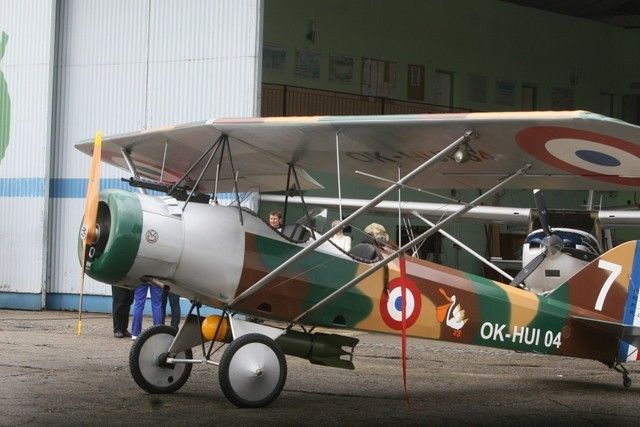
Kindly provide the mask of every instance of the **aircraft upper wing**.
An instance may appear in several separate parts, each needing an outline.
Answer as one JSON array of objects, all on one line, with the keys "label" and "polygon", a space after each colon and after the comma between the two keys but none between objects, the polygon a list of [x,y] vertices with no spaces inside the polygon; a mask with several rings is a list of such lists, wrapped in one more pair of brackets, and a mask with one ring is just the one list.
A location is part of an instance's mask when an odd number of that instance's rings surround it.
[{"label": "aircraft upper wing", "polygon": [[[404,176],[468,131],[475,132],[470,142],[471,160],[461,165],[449,158],[433,166],[409,184],[420,188],[488,188],[504,177],[528,164],[532,165],[527,174],[510,184],[513,188],[586,189],[598,190],[635,189],[640,185],[640,127],[618,120],[585,111],[563,112],[523,112],[378,116],[347,116],[220,119],[103,138],[103,161],[127,169],[122,150],[128,151],[141,177],[174,181],[223,134],[227,136],[241,192],[254,185],[262,191],[284,190],[288,164],[295,164],[304,188],[314,188],[320,185],[303,171],[337,172],[336,152],[339,153],[340,175],[366,181],[372,185],[389,186],[385,182],[364,177],[362,173],[396,181],[399,171]],[[219,172],[220,180],[218,191],[230,191],[233,174],[225,165]],[[204,177],[206,191],[212,191],[217,169],[212,166]],[[90,155],[93,141],[84,141],[76,147]]]}]

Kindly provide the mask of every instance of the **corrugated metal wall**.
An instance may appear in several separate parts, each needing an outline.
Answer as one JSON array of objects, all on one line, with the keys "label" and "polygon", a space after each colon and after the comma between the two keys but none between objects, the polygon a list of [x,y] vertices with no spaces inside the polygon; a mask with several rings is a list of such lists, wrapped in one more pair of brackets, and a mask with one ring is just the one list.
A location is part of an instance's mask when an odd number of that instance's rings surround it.
[{"label": "corrugated metal wall", "polygon": [[[73,144],[93,137],[97,129],[109,134],[134,131],[172,124],[188,122],[223,116],[237,117],[259,115],[259,100],[262,21],[262,0],[186,0],[182,1],[160,0],[137,1],[123,0],[61,0],[51,3],[50,19],[57,13],[56,27],[48,26],[56,40],[46,52],[55,58],[54,79],[49,88],[54,88],[52,126],[50,198],[42,194],[41,231],[48,224],[48,245],[41,235],[32,240],[37,251],[49,254],[47,289],[49,308],[75,309],[80,281],[80,272],[77,255],[77,235],[82,214],[90,159],[76,151]],[[43,27],[29,12],[42,10],[42,2],[14,0],[9,14],[25,15],[25,21],[18,26],[24,30]],[[103,167],[103,187],[123,186],[119,178],[129,175],[119,169]],[[0,270],[0,287],[8,283],[12,292],[29,292],[22,278],[8,277]],[[110,287],[88,279],[84,289],[87,294],[110,295]],[[19,163],[22,168],[34,167],[36,176],[44,176],[49,164],[44,157],[37,165]],[[4,229],[17,228],[19,211],[15,210],[12,226],[0,228],[0,243],[3,253],[9,249],[4,239]],[[49,152],[48,145],[33,147],[30,151]],[[24,51],[28,51],[35,38],[31,36],[24,43]],[[0,199],[4,223],[6,199],[3,195]],[[32,127],[35,122],[47,123],[46,117],[31,120]],[[15,93],[22,98],[24,89],[16,88]],[[0,64],[0,70],[6,70],[4,58]],[[3,161],[0,165],[0,174],[5,169]],[[0,17],[0,32],[4,29]]]},{"label": "corrugated metal wall", "polygon": [[[52,187],[50,257],[50,278],[47,289],[48,294],[78,294],[80,284],[80,271],[77,254],[77,235],[84,208],[84,198],[90,159],[76,150],[73,145],[82,140],[93,138],[97,129],[109,134],[145,129],[147,78],[149,9],[153,6],[147,1],[108,0],[88,1],[76,0],[59,2],[56,62],[56,120],[52,167],[52,178],[56,185]],[[125,175],[122,171],[102,165],[102,178],[107,188],[118,184],[118,179]],[[87,278],[84,289],[86,294],[110,294],[110,287]],[[62,300],[63,308],[69,308],[76,300]]]},{"label": "corrugated metal wall", "polygon": [[[51,53],[54,31],[54,2],[33,0],[4,0],[1,5],[0,22],[0,39],[4,39],[4,53],[0,59],[0,96],[3,100],[0,112],[0,124],[7,133],[7,140],[1,142],[6,149],[0,161],[0,306],[16,305],[20,308],[38,309],[43,306],[42,290],[45,281],[46,249],[44,245],[48,212],[47,205],[48,189],[47,185],[50,141],[50,113],[52,58]],[[17,298],[17,292],[24,294],[24,298]]]}]

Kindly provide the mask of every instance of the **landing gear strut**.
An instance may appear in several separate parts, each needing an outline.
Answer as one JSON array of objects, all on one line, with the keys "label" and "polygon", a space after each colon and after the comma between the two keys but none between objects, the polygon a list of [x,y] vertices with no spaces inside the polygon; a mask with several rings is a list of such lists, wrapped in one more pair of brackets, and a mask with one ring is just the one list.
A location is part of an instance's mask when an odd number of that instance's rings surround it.
[{"label": "landing gear strut", "polygon": [[620,363],[616,361],[611,367],[610,365],[610,367],[618,372],[622,373],[623,377],[623,385],[625,388],[629,388],[631,386],[632,382],[631,377],[630,379],[629,373],[624,366]]}]

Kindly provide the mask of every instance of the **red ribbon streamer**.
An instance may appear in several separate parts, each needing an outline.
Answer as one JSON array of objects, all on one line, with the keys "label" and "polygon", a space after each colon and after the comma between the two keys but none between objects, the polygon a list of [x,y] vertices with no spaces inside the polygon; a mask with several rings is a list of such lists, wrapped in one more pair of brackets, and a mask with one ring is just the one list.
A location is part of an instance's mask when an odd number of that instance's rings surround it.
[{"label": "red ribbon streamer", "polygon": [[[420,408],[415,408],[412,404],[408,393],[407,384],[407,362],[406,364],[407,343],[406,308],[407,279],[405,258],[403,254],[399,259],[401,284],[401,296],[402,300],[401,304],[402,330],[401,334],[402,360],[403,379],[405,399],[408,407],[413,410],[420,410]],[[419,295],[415,297],[419,297]]]}]

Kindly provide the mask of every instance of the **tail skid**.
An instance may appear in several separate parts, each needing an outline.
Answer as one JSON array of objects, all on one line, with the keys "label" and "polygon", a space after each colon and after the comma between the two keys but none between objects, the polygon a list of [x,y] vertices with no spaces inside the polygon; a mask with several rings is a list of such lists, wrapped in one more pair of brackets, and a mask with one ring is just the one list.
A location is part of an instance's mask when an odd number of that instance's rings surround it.
[{"label": "tail skid", "polygon": [[582,323],[608,332],[621,341],[618,357],[619,362],[640,360],[638,349],[640,345],[640,241],[631,241],[622,244],[605,253],[587,265],[555,290],[548,295],[549,299],[565,302],[581,310],[571,317]]}]

